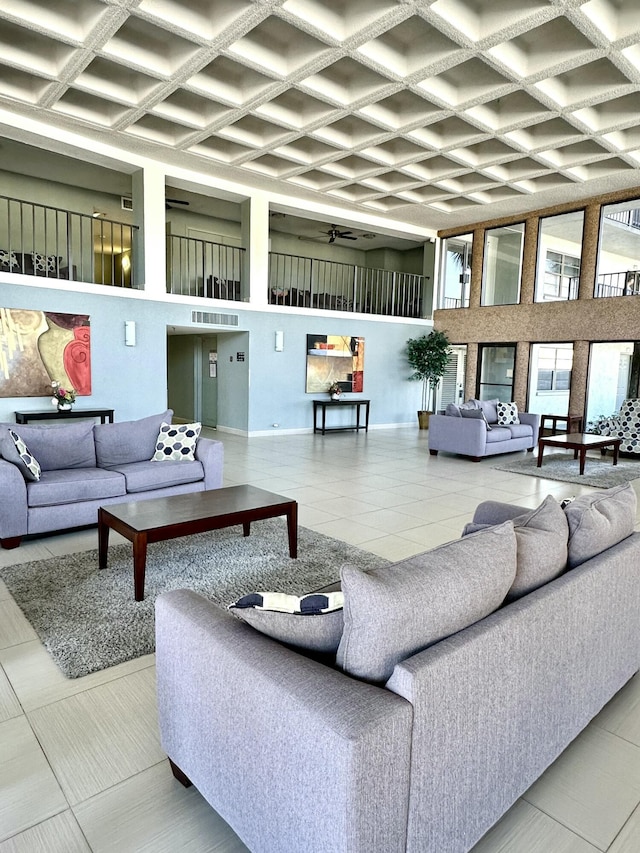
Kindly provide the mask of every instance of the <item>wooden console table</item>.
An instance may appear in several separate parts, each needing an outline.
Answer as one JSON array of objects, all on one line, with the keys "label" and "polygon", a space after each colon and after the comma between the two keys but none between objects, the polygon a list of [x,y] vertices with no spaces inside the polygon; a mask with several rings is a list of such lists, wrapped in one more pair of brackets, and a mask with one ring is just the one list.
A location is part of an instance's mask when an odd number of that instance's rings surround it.
[{"label": "wooden console table", "polygon": [[[314,433],[320,432],[324,435],[327,431],[353,430],[358,431],[363,428],[365,432],[368,432],[369,415],[370,407],[370,400],[357,398],[348,400],[313,400],[314,418]],[[355,425],[351,425],[326,427],[326,410],[341,407],[355,407],[356,411],[356,421]],[[365,409],[365,419],[363,425],[361,422],[361,408],[363,405]],[[318,427],[317,412],[321,409],[321,425]]]},{"label": "wooden console table", "polygon": [[[560,432],[558,425],[558,421],[565,424],[564,432],[569,433],[583,433],[583,417],[580,415],[565,415],[543,414],[540,421],[540,434],[543,435],[545,428],[549,430],[549,435],[554,435]],[[549,421],[551,425],[548,427],[544,426],[546,421]]]},{"label": "wooden console table", "polygon": [[44,420],[60,420],[95,417],[100,418],[101,424],[114,422],[114,409],[101,408],[87,409],[72,409],[69,411],[60,412],[53,408],[45,410],[29,411],[15,411],[16,424],[27,424],[31,421]]}]

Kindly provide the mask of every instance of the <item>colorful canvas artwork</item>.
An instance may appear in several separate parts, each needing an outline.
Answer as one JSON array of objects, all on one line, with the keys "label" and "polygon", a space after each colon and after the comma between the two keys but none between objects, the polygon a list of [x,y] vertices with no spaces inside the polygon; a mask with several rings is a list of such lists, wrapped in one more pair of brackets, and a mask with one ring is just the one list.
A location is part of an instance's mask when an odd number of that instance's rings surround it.
[{"label": "colorful canvas artwork", "polygon": [[307,354],[306,393],[325,393],[335,381],[339,384],[342,392],[362,392],[364,388],[364,337],[329,335],[309,335],[307,337]]},{"label": "colorful canvas artwork", "polygon": [[55,379],[62,387],[73,388],[78,396],[91,395],[90,319],[88,315],[69,314],[14,308],[0,308],[0,397],[46,397],[51,395],[51,384]]}]

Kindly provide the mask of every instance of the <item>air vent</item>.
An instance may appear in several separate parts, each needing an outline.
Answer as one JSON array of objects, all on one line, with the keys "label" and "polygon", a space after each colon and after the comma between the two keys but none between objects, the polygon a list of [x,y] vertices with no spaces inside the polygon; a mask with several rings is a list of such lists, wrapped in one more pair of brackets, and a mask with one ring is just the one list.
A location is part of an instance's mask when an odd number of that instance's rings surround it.
[{"label": "air vent", "polygon": [[219,313],[196,311],[192,311],[192,323],[199,324],[223,325],[232,326],[238,326],[238,316]]},{"label": "air vent", "polygon": [[132,198],[123,196],[121,198],[121,209],[131,211],[133,210],[133,202]]}]

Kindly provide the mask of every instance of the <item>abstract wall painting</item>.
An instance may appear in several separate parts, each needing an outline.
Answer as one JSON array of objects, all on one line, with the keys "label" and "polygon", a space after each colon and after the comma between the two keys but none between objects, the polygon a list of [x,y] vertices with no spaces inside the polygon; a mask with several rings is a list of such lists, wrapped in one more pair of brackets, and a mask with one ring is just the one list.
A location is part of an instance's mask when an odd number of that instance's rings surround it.
[{"label": "abstract wall painting", "polygon": [[91,395],[90,316],[84,315],[0,307],[0,397],[50,397],[52,380],[58,381],[62,387],[73,388],[79,396]]},{"label": "abstract wall painting", "polygon": [[307,337],[307,352],[306,393],[324,393],[335,382],[339,382],[342,392],[362,392],[364,388],[364,360],[365,342],[363,337],[331,335],[309,335]]}]

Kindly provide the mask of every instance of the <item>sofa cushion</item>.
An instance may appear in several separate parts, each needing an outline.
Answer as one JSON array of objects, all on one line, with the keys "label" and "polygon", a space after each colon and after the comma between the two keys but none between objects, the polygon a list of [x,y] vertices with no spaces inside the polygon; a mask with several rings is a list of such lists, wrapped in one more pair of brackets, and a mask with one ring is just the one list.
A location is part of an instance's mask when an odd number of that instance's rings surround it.
[{"label": "sofa cushion", "polygon": [[489,400],[476,400],[476,403],[483,412],[489,424],[494,424],[498,422],[497,406],[500,401],[496,398]]},{"label": "sofa cushion", "polygon": [[445,416],[461,417],[461,412],[460,407],[453,403],[448,403],[445,409]]},{"label": "sofa cushion", "polygon": [[151,461],[194,461],[196,444],[201,431],[201,423],[196,423],[173,425],[162,422]]},{"label": "sofa cushion", "polygon": [[532,437],[533,433],[533,429],[531,425],[527,424],[520,423],[516,424],[512,424],[506,425],[506,429],[508,429],[512,438],[523,438]]},{"label": "sofa cushion", "polygon": [[577,566],[633,534],[636,522],[637,499],[636,494],[631,484],[627,483],[598,493],[578,496],[564,510],[569,528],[568,555],[568,564],[570,568]]},{"label": "sofa cushion", "polygon": [[460,409],[460,415],[464,418],[471,419],[475,419],[483,421],[487,429],[489,432],[492,428],[487,421],[486,416],[482,409],[478,408],[479,409]]},{"label": "sofa cushion", "polygon": [[[39,481],[27,485],[27,501],[29,507],[42,507],[122,496],[126,494],[124,477],[116,472],[95,468],[91,469],[67,469],[43,472]],[[71,527],[73,523],[73,510],[69,509]]]},{"label": "sofa cushion", "polygon": [[516,575],[516,540],[512,522],[508,521],[397,563],[367,572],[348,566],[342,568],[341,575],[344,598],[344,630],[337,654],[337,662],[347,673],[363,679],[379,682],[389,678],[396,664],[416,652],[480,620],[500,606],[512,585]]},{"label": "sofa cushion", "polygon": [[515,580],[507,596],[507,601],[512,601],[528,593],[550,581],[564,572],[567,566],[569,529],[564,511],[554,496],[549,495],[537,508],[513,519],[517,545],[517,571]]},{"label": "sofa cushion", "polygon": [[98,466],[105,468],[124,464],[147,461],[153,456],[160,427],[163,422],[170,422],[174,411],[170,410],[138,420],[96,425],[94,430],[96,459]]},{"label": "sofa cushion", "polygon": [[508,428],[494,425],[488,433],[486,438],[487,444],[512,440],[512,435]]},{"label": "sofa cushion", "polygon": [[310,651],[335,654],[343,632],[343,593],[338,591],[324,594],[316,593],[305,595],[301,597],[279,593],[254,593],[244,596],[229,607],[230,611],[259,631],[281,642]]},{"label": "sofa cushion", "polygon": [[22,438],[12,429],[2,427],[0,434],[0,457],[16,466],[20,471],[26,481],[36,481],[40,479],[41,473],[41,467]]},{"label": "sofa cushion", "polygon": [[160,465],[149,460],[145,461],[114,466],[108,470],[122,474],[126,482],[126,492],[131,493],[157,489],[196,482],[204,479],[204,470],[201,461],[183,462],[167,462]]},{"label": "sofa cushion", "polygon": [[72,424],[39,426],[17,425],[13,428],[23,439],[41,466],[42,471],[50,471],[73,468],[92,468],[96,466],[96,460],[93,429],[94,425],[89,421],[80,421]]},{"label": "sofa cushion", "polygon": [[500,425],[507,425],[520,423],[518,415],[518,408],[516,402],[510,402],[506,403],[502,402],[498,402],[496,407],[497,409],[497,420]]}]

